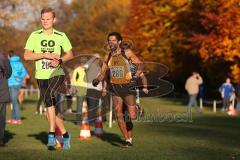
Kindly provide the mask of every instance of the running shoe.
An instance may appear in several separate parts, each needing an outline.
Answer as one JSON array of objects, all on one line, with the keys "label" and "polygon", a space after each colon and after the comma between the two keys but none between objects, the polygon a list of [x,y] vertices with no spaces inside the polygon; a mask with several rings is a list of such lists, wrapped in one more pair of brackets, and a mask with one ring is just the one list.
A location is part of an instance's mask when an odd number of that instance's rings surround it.
[{"label": "running shoe", "polygon": [[20,120],[12,120],[12,124],[22,124],[22,121]]},{"label": "running shoe", "polygon": [[48,144],[47,145],[49,150],[54,150],[55,149],[56,141],[55,136],[52,134],[48,134]]},{"label": "running shoe", "polygon": [[128,148],[128,147],[132,147],[133,145],[133,143],[129,141],[124,141],[123,143],[123,147]]},{"label": "running shoe", "polygon": [[67,138],[63,138],[63,150],[69,150],[70,148],[70,146],[71,134],[67,134],[70,136]]}]

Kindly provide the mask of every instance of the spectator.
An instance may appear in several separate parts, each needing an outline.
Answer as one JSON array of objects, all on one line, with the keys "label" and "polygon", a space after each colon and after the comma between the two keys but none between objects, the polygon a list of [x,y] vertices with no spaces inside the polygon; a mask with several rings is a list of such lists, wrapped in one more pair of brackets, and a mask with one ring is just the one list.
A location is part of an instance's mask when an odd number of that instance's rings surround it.
[{"label": "spectator", "polygon": [[21,124],[22,122],[20,117],[18,99],[19,91],[21,87],[23,80],[27,73],[25,68],[23,64],[20,60],[20,57],[16,55],[15,54],[13,50],[12,50],[7,54],[9,54],[11,69],[12,67],[12,74],[10,78],[8,80],[8,85],[10,90],[11,102],[13,107],[11,115],[11,120],[10,118],[7,122],[9,123],[16,124]]},{"label": "spectator", "polygon": [[76,119],[77,117],[77,124],[80,124],[81,122],[81,115],[84,102],[86,102],[86,92],[87,88],[86,75],[85,68],[83,67],[83,63],[85,62],[84,58],[81,58],[80,64],[76,65],[75,69],[73,71],[71,78],[71,84],[74,90],[75,91],[73,91],[76,96],[77,100],[77,110],[76,112],[78,113]]},{"label": "spectator", "polygon": [[230,78],[226,78],[226,82],[222,84],[220,88],[219,89],[220,94],[221,92],[221,96],[223,100],[223,103],[221,111],[224,111],[229,107],[230,103],[230,97],[232,92],[235,92],[235,90],[232,84],[231,85],[231,81]]},{"label": "spectator", "polygon": [[27,90],[27,83],[30,78],[30,75],[28,74],[24,77],[21,88],[20,89],[18,97],[19,105],[20,109],[23,110],[23,108],[22,104],[24,100],[25,90],[26,88]]},{"label": "spectator", "polygon": [[0,53],[0,88],[0,147],[3,147],[4,145],[4,134],[6,123],[6,104],[11,101],[10,100],[9,88],[8,87],[7,80],[11,75],[12,72],[10,63],[8,59],[2,54],[4,53]]},{"label": "spectator", "polygon": [[[102,97],[102,84],[101,84],[96,87],[95,88],[92,84],[93,79],[98,75],[101,70],[100,62],[100,58],[99,54],[94,54],[86,63],[85,65],[84,65],[87,70],[86,69],[87,83],[87,101],[89,116],[89,121],[92,125],[94,123],[96,119],[98,114],[97,115],[99,105],[99,101]],[[101,108],[103,115],[104,118],[102,119],[106,119],[105,116],[106,111],[105,108]]]},{"label": "spectator", "polygon": [[197,105],[197,96],[199,92],[199,84],[200,86],[203,82],[202,78],[199,73],[195,72],[193,72],[191,76],[187,79],[185,86],[186,91],[187,91],[189,96],[189,100],[186,111],[188,112],[186,113],[190,113],[190,109],[193,104],[197,112],[200,112],[200,110],[198,106]]},{"label": "spectator", "polygon": [[230,94],[229,102],[229,106],[227,108],[228,111],[233,110],[234,110],[235,104],[234,106],[235,102],[236,95],[234,91],[233,90]]},{"label": "spectator", "polygon": [[203,84],[199,85],[199,98],[204,99],[206,98],[205,91],[205,85],[202,83]]}]

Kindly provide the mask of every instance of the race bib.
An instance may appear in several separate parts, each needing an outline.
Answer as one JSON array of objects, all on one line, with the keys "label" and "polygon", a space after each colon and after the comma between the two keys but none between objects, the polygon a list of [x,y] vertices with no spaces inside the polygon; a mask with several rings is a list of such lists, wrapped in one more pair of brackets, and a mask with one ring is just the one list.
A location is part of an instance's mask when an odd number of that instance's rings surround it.
[{"label": "race bib", "polygon": [[41,68],[44,69],[52,69],[52,67],[50,67],[50,64],[51,60],[47,59],[42,59],[41,62],[42,60]]},{"label": "race bib", "polygon": [[124,78],[124,67],[122,66],[114,66],[116,67],[111,67],[111,76],[114,78]]}]

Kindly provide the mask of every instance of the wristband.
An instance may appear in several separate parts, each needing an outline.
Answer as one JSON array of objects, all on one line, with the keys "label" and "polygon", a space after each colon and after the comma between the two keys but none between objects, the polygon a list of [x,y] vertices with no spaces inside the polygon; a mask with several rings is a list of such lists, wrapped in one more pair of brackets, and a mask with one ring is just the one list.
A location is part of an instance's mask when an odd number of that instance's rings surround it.
[{"label": "wristband", "polygon": [[62,61],[61,57],[58,61],[59,61],[59,65],[61,65],[63,61]]}]

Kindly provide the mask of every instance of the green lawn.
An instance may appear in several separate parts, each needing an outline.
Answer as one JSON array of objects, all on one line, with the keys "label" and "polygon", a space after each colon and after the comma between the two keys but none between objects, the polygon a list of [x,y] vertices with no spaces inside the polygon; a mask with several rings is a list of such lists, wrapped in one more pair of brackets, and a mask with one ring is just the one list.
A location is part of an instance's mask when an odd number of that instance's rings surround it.
[{"label": "green lawn", "polygon": [[[46,147],[47,128],[48,128],[47,122],[45,116],[34,115],[36,101],[29,99],[26,101],[24,105],[26,109],[20,113],[23,118],[23,124],[19,125],[14,125],[8,124],[6,129],[7,143],[7,147],[0,149],[0,159],[7,160],[14,159],[19,160],[23,159],[26,160],[30,159],[39,160],[54,159],[58,160],[65,159],[115,159],[147,159],[152,160],[156,159],[160,160],[170,159],[189,160],[193,159],[198,160],[202,159],[206,160],[214,159],[219,160],[236,159],[240,159],[239,152],[240,154],[240,121],[239,117],[230,117],[223,113],[212,113],[211,109],[204,109],[202,114],[193,113],[191,122],[187,121],[183,122],[176,122],[174,119],[170,120],[162,118],[164,115],[176,115],[184,112],[184,106],[180,101],[163,98],[162,99],[154,98],[146,98],[141,101],[146,111],[146,118],[136,122],[134,128],[134,146],[131,148],[123,148],[120,146],[122,137],[116,123],[113,124],[113,128],[108,128],[107,124],[104,125],[105,135],[101,138],[92,136],[90,141],[78,141],[79,127],[73,123],[68,121],[65,122],[66,127],[72,135],[71,150],[67,151],[58,150],[54,151],[48,151]],[[10,110],[8,107],[8,117],[10,114]],[[151,118],[155,116],[156,118]]]}]

